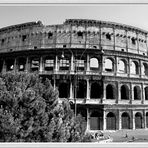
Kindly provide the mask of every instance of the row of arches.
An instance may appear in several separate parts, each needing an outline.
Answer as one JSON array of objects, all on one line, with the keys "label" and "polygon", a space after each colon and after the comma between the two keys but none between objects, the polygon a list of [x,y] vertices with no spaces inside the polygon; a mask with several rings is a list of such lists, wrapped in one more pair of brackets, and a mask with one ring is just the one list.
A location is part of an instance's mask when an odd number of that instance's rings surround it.
[{"label": "row of arches", "polygon": [[[140,66],[138,62],[133,60],[132,62],[131,60],[130,67],[130,74],[134,74],[137,75],[141,73],[143,75],[144,75],[148,76],[148,63],[144,62],[143,61],[142,66]],[[117,68],[118,66],[117,72],[122,73],[127,73],[128,71],[128,62],[124,59],[120,59],[117,64],[118,65]],[[105,64],[104,68],[106,72],[113,72],[114,70],[115,64],[114,64],[115,62],[113,58],[106,58],[104,62]],[[141,67],[141,72],[140,73],[140,69]]]},{"label": "row of arches", "polygon": [[[31,71],[39,71],[40,65],[41,61],[42,63],[42,67],[44,71],[51,71],[55,69],[55,67],[58,67],[60,71],[61,70],[70,70],[71,66],[71,57],[66,56],[63,58],[58,57],[57,62],[58,66],[56,66],[56,60],[54,57],[56,56],[47,56],[42,59],[42,62],[39,57],[31,57],[28,61],[30,65],[29,67]],[[76,65],[73,65],[73,70],[74,68],[74,67],[78,69],[76,70],[81,70],[83,71],[87,69],[87,70],[89,69],[91,71],[99,71],[101,66],[100,64],[101,62],[99,58],[94,57],[90,57],[89,61],[86,60],[84,56],[80,59],[75,57],[74,59],[75,59],[72,63]],[[15,59],[11,58],[6,59],[5,62],[6,67],[6,71],[9,71],[14,70],[15,67],[18,71],[24,71],[26,67],[27,58],[23,57],[22,57]],[[148,76],[148,64],[145,62],[143,62],[141,69],[140,71],[140,68],[139,63],[136,61],[131,61],[130,68],[130,73],[132,74],[136,74],[136,75],[140,74]],[[115,62],[113,58],[105,58],[104,61],[104,70],[107,72],[114,72],[115,70]],[[117,64],[118,64],[117,72],[120,73],[127,73],[128,71],[128,64],[127,60],[124,59],[120,59]],[[1,65],[3,65],[3,61],[1,59],[0,61],[0,65]],[[2,68],[4,67],[1,66],[0,69],[2,72]],[[86,61],[90,63],[86,65]],[[88,66],[89,64],[89,68],[85,68]],[[15,61],[16,59],[16,62]],[[16,67],[15,65],[16,64]]]},{"label": "row of arches", "polygon": [[[91,113],[90,118],[90,130],[103,130],[103,124],[104,126],[103,119],[103,113],[97,112],[99,111],[95,111]],[[115,113],[111,112],[110,112],[106,115],[105,119],[106,117],[106,130],[114,130],[118,129],[117,125],[120,126],[116,123],[118,122],[119,123],[118,119],[119,121],[120,119],[116,117]],[[127,112],[123,112],[125,113],[122,113],[121,118],[121,129],[132,129],[133,127],[133,123],[132,123],[133,121],[131,116],[130,118],[130,116]],[[135,128],[138,129],[143,128],[143,118],[144,118],[140,112],[137,112],[134,117],[135,121],[134,119]],[[148,111],[146,114],[146,128],[148,128]]]},{"label": "row of arches", "polygon": [[[91,84],[90,91],[90,98],[94,99],[98,98],[102,98],[101,97],[103,93],[103,90],[102,83],[100,82],[95,82]],[[78,81],[75,87],[76,87],[76,96],[74,97],[78,98],[86,98],[87,86],[87,84],[85,80],[80,80],[82,81]],[[58,84],[60,85],[58,87],[59,93],[59,97],[62,98],[69,98],[70,96],[70,82],[62,82]],[[74,94],[72,95],[74,96]]]},{"label": "row of arches", "polygon": [[[105,89],[106,93],[106,99],[116,99],[117,97],[117,90],[115,86],[111,84],[109,84],[104,88],[103,87],[103,84],[99,81],[97,82],[93,82],[91,83],[89,91],[90,91],[90,98],[93,99],[101,98],[103,95],[103,89],[104,89]],[[87,84],[85,80],[79,80],[76,85],[76,98],[86,98],[87,90]],[[69,98],[70,96],[70,82],[60,82],[58,86],[59,93],[59,97],[62,98]],[[123,100],[129,100],[130,98],[130,93],[132,93],[132,92],[129,87],[125,84],[124,84],[120,86],[120,99]],[[134,86],[133,89],[133,99],[136,100],[141,100],[142,96],[141,95],[142,92],[140,86]],[[148,100],[148,86],[144,88],[145,100]],[[74,97],[74,94],[73,95]]]},{"label": "row of arches", "polygon": [[[130,98],[130,93],[132,93],[132,89],[131,91],[130,88],[126,85],[125,84],[121,86],[120,89],[120,99],[123,100],[129,100]],[[115,86],[111,85],[113,84],[108,84],[106,87],[106,99],[116,99],[117,90],[116,90]],[[133,99],[136,100],[141,100],[142,96],[141,94],[142,92],[140,86],[134,86],[133,89]],[[146,100],[148,100],[148,87],[147,85],[144,89],[145,99]]]}]

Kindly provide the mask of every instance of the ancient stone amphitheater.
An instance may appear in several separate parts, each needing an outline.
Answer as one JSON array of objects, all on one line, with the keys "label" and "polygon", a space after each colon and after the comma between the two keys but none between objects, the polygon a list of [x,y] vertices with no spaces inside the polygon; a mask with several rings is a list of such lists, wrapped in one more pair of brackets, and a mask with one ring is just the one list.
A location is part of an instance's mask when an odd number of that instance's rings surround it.
[{"label": "ancient stone amphitheater", "polygon": [[148,32],[138,28],[122,24],[117,23],[93,20],[77,19],[68,19],[62,24],[45,26],[39,21],[20,24],[7,27],[0,29],[0,70],[3,74],[7,71],[20,71],[33,72],[37,71],[41,76],[49,78],[53,86],[59,90],[59,98],[61,99],[65,98],[69,100],[76,114],[81,113],[86,118],[87,124],[87,131],[106,130],[134,129],[141,128],[148,128],[148,46]]}]

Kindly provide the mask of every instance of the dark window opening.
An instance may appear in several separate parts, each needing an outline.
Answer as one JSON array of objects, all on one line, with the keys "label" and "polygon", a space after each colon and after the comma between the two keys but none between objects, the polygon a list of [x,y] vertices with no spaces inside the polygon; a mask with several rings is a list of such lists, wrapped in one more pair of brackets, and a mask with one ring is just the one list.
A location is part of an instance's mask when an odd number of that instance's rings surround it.
[{"label": "dark window opening", "polygon": [[53,33],[51,32],[49,32],[48,35],[48,39],[51,39],[53,37]]},{"label": "dark window opening", "polygon": [[34,46],[34,49],[37,49],[37,46]]},{"label": "dark window opening", "polygon": [[144,71],[144,75],[147,76],[148,76],[148,64],[147,63],[143,63]]},{"label": "dark window opening", "polygon": [[52,59],[45,59],[45,69],[44,67],[45,71],[50,71],[54,69],[54,60]]},{"label": "dark window opening", "polygon": [[32,59],[31,64],[31,69],[34,73],[34,71],[38,71],[39,69],[39,59]]},{"label": "dark window opening", "polygon": [[3,45],[5,41],[5,39],[2,39],[1,41],[1,45]]},{"label": "dark window opening", "polygon": [[7,60],[6,61],[6,69],[7,71],[11,71],[14,70],[14,59],[9,59]]},{"label": "dark window opening", "polygon": [[92,47],[96,49],[97,47],[98,46],[94,46]]},{"label": "dark window opening", "polygon": [[106,39],[111,40],[111,36],[108,32],[106,35]]},{"label": "dark window opening", "polygon": [[63,83],[65,82],[61,83],[60,82],[59,89],[59,98],[68,98],[69,96],[69,87],[70,87],[68,83]]},{"label": "dark window opening", "polygon": [[101,98],[103,91],[102,93],[103,90],[99,83],[92,83],[91,88],[91,97],[92,99],[97,98]]},{"label": "dark window opening", "polygon": [[61,59],[60,62],[60,70],[69,70],[69,67],[70,63],[69,65],[69,60],[65,59]]},{"label": "dark window opening", "polygon": [[106,99],[115,99],[115,95],[113,86],[110,84],[108,86],[107,84],[106,91]]},{"label": "dark window opening", "polygon": [[106,119],[107,125],[107,130],[116,130],[116,119],[115,115],[111,112],[107,114],[107,121]]},{"label": "dark window opening", "polygon": [[148,128],[148,111],[146,114],[146,128]]},{"label": "dark window opening", "polygon": [[136,39],[135,38],[131,38],[132,42],[132,44],[136,45],[134,44],[136,44]]},{"label": "dark window opening", "polygon": [[129,90],[127,86],[123,85],[122,87],[121,85],[121,99],[125,100],[129,100]]},{"label": "dark window opening", "polygon": [[130,129],[130,118],[128,114],[129,113],[124,112],[122,115],[122,129]]},{"label": "dark window opening", "polygon": [[95,111],[91,114],[90,121],[90,129],[93,130],[103,130],[103,112],[99,111],[101,112]]},{"label": "dark window opening", "polygon": [[63,45],[63,48],[66,48],[66,45]]},{"label": "dark window opening", "polygon": [[83,39],[83,32],[79,31],[80,32],[77,32],[78,37],[82,37]]},{"label": "dark window opening", "polygon": [[79,81],[78,83],[77,81],[76,94],[76,98],[86,98],[86,81]]},{"label": "dark window opening", "polygon": [[26,40],[27,36],[26,35],[22,35],[22,41],[24,42]]},{"label": "dark window opening", "polygon": [[145,100],[148,100],[148,87],[145,87]]},{"label": "dark window opening", "polygon": [[141,91],[139,86],[135,86],[134,89],[134,100],[141,100]]},{"label": "dark window opening", "polygon": [[141,113],[136,113],[135,116],[135,128],[137,129],[142,128],[142,117]]}]

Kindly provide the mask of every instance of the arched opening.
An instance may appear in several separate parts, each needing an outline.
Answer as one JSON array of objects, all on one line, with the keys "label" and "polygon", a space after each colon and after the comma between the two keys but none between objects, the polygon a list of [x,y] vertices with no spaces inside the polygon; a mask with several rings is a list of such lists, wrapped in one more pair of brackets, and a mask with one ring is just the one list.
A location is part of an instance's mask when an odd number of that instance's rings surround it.
[{"label": "arched opening", "polygon": [[141,100],[141,90],[139,86],[135,86],[134,89],[134,100]]},{"label": "arched opening", "polygon": [[92,99],[97,98],[101,98],[102,92],[102,88],[99,83],[95,82],[91,84],[91,97]]},{"label": "arched opening", "polygon": [[147,63],[143,63],[143,72],[142,73],[146,76],[148,76],[148,64]]},{"label": "arched opening", "polygon": [[6,71],[10,71],[14,70],[14,59],[7,59],[6,62]]},{"label": "arched opening", "polygon": [[144,91],[145,89],[145,100],[148,100],[148,87],[145,87]]},{"label": "arched opening", "polygon": [[130,129],[130,118],[128,113],[124,112],[122,115],[122,129]]},{"label": "arched opening", "polygon": [[129,89],[127,85],[122,85],[121,88],[121,101],[122,99],[125,100],[129,100]]},{"label": "arched opening", "polygon": [[19,58],[18,61],[18,71],[24,71],[25,69],[26,63],[26,59],[22,57],[23,58]]},{"label": "arched opening", "polygon": [[139,74],[138,66],[138,62],[134,61],[133,60],[131,64],[131,68],[130,71],[131,69],[131,74]]},{"label": "arched opening", "polygon": [[108,84],[106,88],[106,99],[115,99],[115,90],[113,86],[114,85]]},{"label": "arched opening", "polygon": [[98,59],[96,58],[91,58],[90,61],[90,70],[98,70],[99,66]]},{"label": "arched opening", "polygon": [[120,60],[119,63],[119,72],[122,73],[126,73],[127,72],[126,65],[125,61],[124,60]]},{"label": "arched opening", "polygon": [[54,59],[51,57],[46,57],[44,60],[44,70],[47,71],[52,71],[54,68]]},{"label": "arched opening", "polygon": [[148,111],[146,114],[146,128],[148,128]]},{"label": "arched opening", "polygon": [[85,80],[81,80],[77,82],[76,94],[76,98],[86,98],[86,81]]},{"label": "arched opening", "polygon": [[105,71],[110,72],[112,72],[114,70],[113,61],[110,59],[105,59]]},{"label": "arched opening", "polygon": [[59,84],[59,98],[68,98],[69,96],[69,83],[65,82],[63,82]]},{"label": "arched opening", "polygon": [[101,112],[96,111],[92,112],[92,113],[90,117],[90,129],[93,130],[103,130],[103,113]]},{"label": "arched opening", "polygon": [[109,112],[107,115],[107,121],[106,119],[107,123],[107,130],[116,130],[116,118],[114,114],[115,113]]},{"label": "arched opening", "polygon": [[135,114],[135,128],[137,129],[142,128],[142,117],[141,112],[140,114],[139,112]]}]

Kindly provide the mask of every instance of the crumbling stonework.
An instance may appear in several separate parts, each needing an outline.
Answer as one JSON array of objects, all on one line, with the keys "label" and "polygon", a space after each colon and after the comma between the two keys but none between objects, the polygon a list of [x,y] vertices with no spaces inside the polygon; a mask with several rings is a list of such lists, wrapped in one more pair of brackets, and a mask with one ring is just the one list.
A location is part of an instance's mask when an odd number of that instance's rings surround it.
[{"label": "crumbling stonework", "polygon": [[0,29],[0,71],[3,73],[7,71],[13,71],[38,72],[43,77],[48,77],[55,89],[59,89],[59,97],[68,99],[76,114],[80,113],[87,119],[87,131],[106,130],[132,129],[143,128],[148,128],[148,61],[147,36],[148,32],[138,28],[110,22],[98,21],[94,20],[68,19],[62,24],[45,26],[40,21],[21,24],[3,28]]}]

